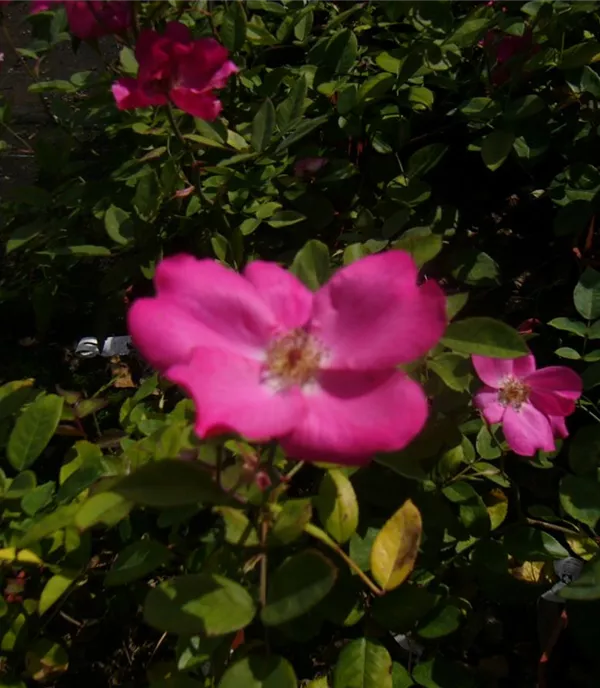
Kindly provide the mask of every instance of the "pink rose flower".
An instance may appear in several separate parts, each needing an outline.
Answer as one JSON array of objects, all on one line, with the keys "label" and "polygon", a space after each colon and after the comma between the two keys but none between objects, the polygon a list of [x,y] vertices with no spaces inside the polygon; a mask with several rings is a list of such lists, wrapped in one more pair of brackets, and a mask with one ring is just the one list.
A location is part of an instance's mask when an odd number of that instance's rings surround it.
[{"label": "pink rose flower", "polygon": [[532,354],[514,359],[501,359],[473,356],[472,361],[478,376],[486,385],[474,396],[474,403],[489,424],[502,423],[505,438],[513,451],[521,456],[532,456],[539,449],[549,452],[555,449],[554,437],[568,437],[565,418],[575,410],[575,402],[582,394],[582,382],[580,376],[569,368],[562,366],[547,367],[537,370],[534,358]]},{"label": "pink rose flower", "polygon": [[31,10],[33,14],[51,9],[58,4],[64,4],[67,15],[70,30],[74,35],[83,40],[92,40],[107,35],[124,33],[132,24],[132,3],[124,0],[62,0],[31,0]]},{"label": "pink rose flower", "polygon": [[139,70],[137,78],[121,78],[113,85],[112,89],[118,108],[122,110],[155,105],[164,105],[171,101],[182,110],[196,117],[210,121],[215,119],[221,111],[221,104],[213,90],[224,88],[229,77],[239,69],[228,58],[228,51],[213,38],[192,39],[189,29],[180,22],[169,22],[163,35],[151,29],[144,30],[140,34],[135,49]]},{"label": "pink rose flower", "polygon": [[421,431],[429,411],[423,388],[396,367],[424,355],[440,338],[446,326],[445,296],[433,280],[417,287],[418,270],[411,256],[399,250],[363,258],[340,270],[314,294],[293,275],[274,263],[256,261],[247,266],[242,276],[213,260],[198,260],[186,254],[168,258],[159,263],[155,279],[157,296],[136,300],[128,314],[129,331],[143,356],[169,379],[187,390],[196,404],[196,433],[203,438],[234,431],[252,441],[278,440],[288,456],[300,459],[356,464],[366,463],[374,453],[402,449]]},{"label": "pink rose flower", "polygon": [[313,177],[328,163],[328,159],[323,157],[306,157],[295,162],[293,170],[294,170],[294,175],[301,178],[306,177]]}]

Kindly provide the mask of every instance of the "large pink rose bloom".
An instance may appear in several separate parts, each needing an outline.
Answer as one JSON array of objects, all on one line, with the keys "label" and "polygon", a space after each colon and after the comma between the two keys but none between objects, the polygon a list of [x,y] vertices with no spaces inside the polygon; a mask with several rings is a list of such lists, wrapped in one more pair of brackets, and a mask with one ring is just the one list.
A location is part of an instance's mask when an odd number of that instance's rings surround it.
[{"label": "large pink rose bloom", "polygon": [[64,5],[67,14],[70,30],[74,35],[83,40],[92,40],[107,35],[124,33],[132,24],[132,2],[122,0],[32,0],[30,4],[32,14],[51,9],[60,4]]},{"label": "large pink rose bloom", "polygon": [[568,437],[565,418],[575,410],[575,403],[582,393],[582,382],[580,376],[569,368],[562,366],[547,367],[538,370],[532,354],[514,359],[501,359],[473,356],[472,360],[478,376],[486,385],[474,396],[474,401],[489,424],[502,423],[505,438],[513,451],[519,455],[532,456],[539,449],[550,452],[555,449],[554,437]]},{"label": "large pink rose bloom", "polygon": [[337,272],[316,294],[310,291],[297,278],[274,263],[255,261],[241,275],[214,261],[180,255],[163,260],[156,271],[157,296],[136,301],[128,313],[129,329],[140,352],[169,379],[185,388],[194,399],[197,411],[196,432],[202,438],[228,432],[236,432],[253,441],[277,439],[289,456],[300,459],[355,464],[366,463],[374,453],[402,449],[422,430],[428,411],[426,396],[420,386],[395,366],[419,358],[438,342],[446,325],[444,293],[433,280],[417,287],[417,268],[409,255],[398,250],[363,258]]},{"label": "large pink rose bloom", "polygon": [[150,28],[141,32],[134,51],[140,68],[137,78],[122,78],[113,85],[112,90],[119,110],[167,104],[170,100],[183,111],[205,120],[215,120],[223,107],[213,91],[225,87],[228,78],[239,69],[229,60],[227,50],[213,38],[192,39],[189,29],[180,22],[169,22],[162,36]]}]

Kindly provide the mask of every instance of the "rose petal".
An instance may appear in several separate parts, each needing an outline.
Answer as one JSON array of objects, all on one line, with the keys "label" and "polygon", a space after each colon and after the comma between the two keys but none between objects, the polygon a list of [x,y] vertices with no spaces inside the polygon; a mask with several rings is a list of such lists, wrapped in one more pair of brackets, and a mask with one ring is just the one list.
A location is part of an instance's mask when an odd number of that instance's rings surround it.
[{"label": "rose petal", "polygon": [[151,97],[147,96],[140,88],[139,83],[136,79],[127,77],[120,79],[112,85],[112,92],[119,110],[124,110],[155,105],[162,105],[168,102],[166,96],[162,94],[157,94]]},{"label": "rose petal", "polygon": [[564,366],[551,366],[533,372],[527,376],[526,381],[535,391],[542,391],[553,392],[567,399],[575,401],[581,396],[582,390],[582,379],[576,372],[569,368]]},{"label": "rose petal", "polygon": [[563,438],[568,437],[568,430],[566,426],[565,418],[561,416],[548,416],[548,420],[549,420],[554,437]]},{"label": "rose petal", "polygon": [[270,306],[278,321],[287,329],[292,329],[302,327],[307,323],[311,315],[313,300],[313,293],[298,280],[293,274],[274,263],[257,260],[249,264],[244,271],[244,275],[249,282],[254,285],[265,302]]},{"label": "rose petal", "polygon": [[229,343],[213,331],[205,327],[190,311],[171,299],[164,297],[142,298],[135,301],[127,313],[128,329],[132,337],[134,344],[148,362],[162,372],[176,364],[189,362],[194,348],[201,346],[227,347]]},{"label": "rose petal", "polygon": [[384,369],[399,363],[411,361],[424,354],[438,342],[446,326],[445,299],[443,292],[435,282],[429,280],[421,287],[416,286],[417,268],[411,256],[401,251],[394,250],[366,257],[339,270],[315,296],[313,320],[311,330],[331,351],[329,367],[351,369]]},{"label": "rose petal", "polygon": [[208,121],[212,121],[217,118],[222,109],[222,104],[211,92],[207,93],[184,87],[178,87],[170,90],[169,95],[176,106],[185,112],[195,117]]},{"label": "rose petal", "polygon": [[535,370],[535,360],[532,354],[514,359],[502,359],[473,355],[472,360],[475,370],[479,378],[487,385],[493,388],[497,389],[505,378],[509,376],[513,376],[520,379],[528,375]]},{"label": "rose petal", "polygon": [[533,456],[539,448],[549,452],[556,449],[549,420],[546,416],[529,403],[525,403],[518,410],[508,405],[503,418],[503,429],[506,440],[513,451],[521,456]]},{"label": "rose petal", "polygon": [[474,404],[482,413],[486,421],[490,424],[500,423],[503,417],[506,407],[498,401],[498,390],[486,386],[474,395]]},{"label": "rose petal", "polygon": [[209,259],[198,260],[188,255],[179,255],[164,259],[157,268],[155,282],[159,294],[177,303],[209,330],[220,336],[230,350],[252,358],[263,358],[264,350],[274,334],[280,331],[274,315],[254,286],[239,274],[217,262]]},{"label": "rose petal", "polygon": [[164,34],[162,34],[173,42],[182,43],[190,43],[192,40],[190,29],[182,23],[177,21],[172,21],[167,23]]},{"label": "rose petal", "polygon": [[279,441],[288,456],[302,460],[329,461],[342,464],[362,464],[368,462],[376,452],[385,452],[398,450],[410,443],[423,427],[427,418],[428,408],[426,397],[420,386],[401,372],[388,370],[367,372],[323,371],[316,389],[304,393],[306,412],[289,435]]},{"label": "rose petal", "polygon": [[197,415],[195,429],[200,438],[234,431],[252,441],[265,441],[285,435],[302,419],[304,411],[303,400],[297,387],[286,391],[275,391],[261,380],[262,367],[260,363],[223,351],[200,348],[195,350],[189,365],[175,365],[167,371],[167,378],[185,388],[195,402]]}]

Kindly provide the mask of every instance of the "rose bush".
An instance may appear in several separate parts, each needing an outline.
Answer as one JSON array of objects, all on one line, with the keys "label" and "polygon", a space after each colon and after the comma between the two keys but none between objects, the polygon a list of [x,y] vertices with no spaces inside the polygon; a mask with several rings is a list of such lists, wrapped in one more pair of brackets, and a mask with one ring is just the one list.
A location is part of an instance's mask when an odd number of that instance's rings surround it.
[{"label": "rose bush", "polygon": [[[597,685],[596,648],[599,552],[600,378],[600,290],[595,223],[600,186],[597,102],[600,92],[598,2],[304,2],[300,0],[229,2],[1,2],[1,153],[6,185],[0,200],[2,218],[0,429],[0,686],[73,685],[360,688]],[[24,79],[44,118],[30,130],[17,96]],[[70,44],[82,69],[56,75],[53,54]],[[109,335],[132,335],[132,352],[102,358],[92,354],[111,349]]]}]

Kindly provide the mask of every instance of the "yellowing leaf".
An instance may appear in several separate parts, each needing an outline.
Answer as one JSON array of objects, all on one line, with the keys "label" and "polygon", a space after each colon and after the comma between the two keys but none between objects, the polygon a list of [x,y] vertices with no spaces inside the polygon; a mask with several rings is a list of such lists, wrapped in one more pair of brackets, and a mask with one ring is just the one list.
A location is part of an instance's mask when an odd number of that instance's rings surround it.
[{"label": "yellowing leaf", "polygon": [[492,530],[493,530],[500,526],[506,517],[508,510],[508,499],[505,493],[499,489],[492,489],[484,498],[484,502],[489,515]]},{"label": "yellowing leaf", "polygon": [[566,535],[565,540],[573,552],[575,554],[586,561],[588,561],[597,555],[599,549],[600,549],[598,545],[592,538]]},{"label": "yellowing leaf", "polygon": [[0,562],[4,561],[7,562],[12,563],[16,561],[22,563],[26,563],[39,565],[43,565],[43,561],[33,552],[25,549],[17,551],[15,547],[0,549]]},{"label": "yellowing leaf", "polygon": [[419,511],[411,500],[407,500],[403,505],[386,523],[376,537],[371,551],[370,562],[371,571],[376,582],[385,590],[391,590],[401,585],[411,572],[414,566],[420,544],[422,532],[422,519]]}]

